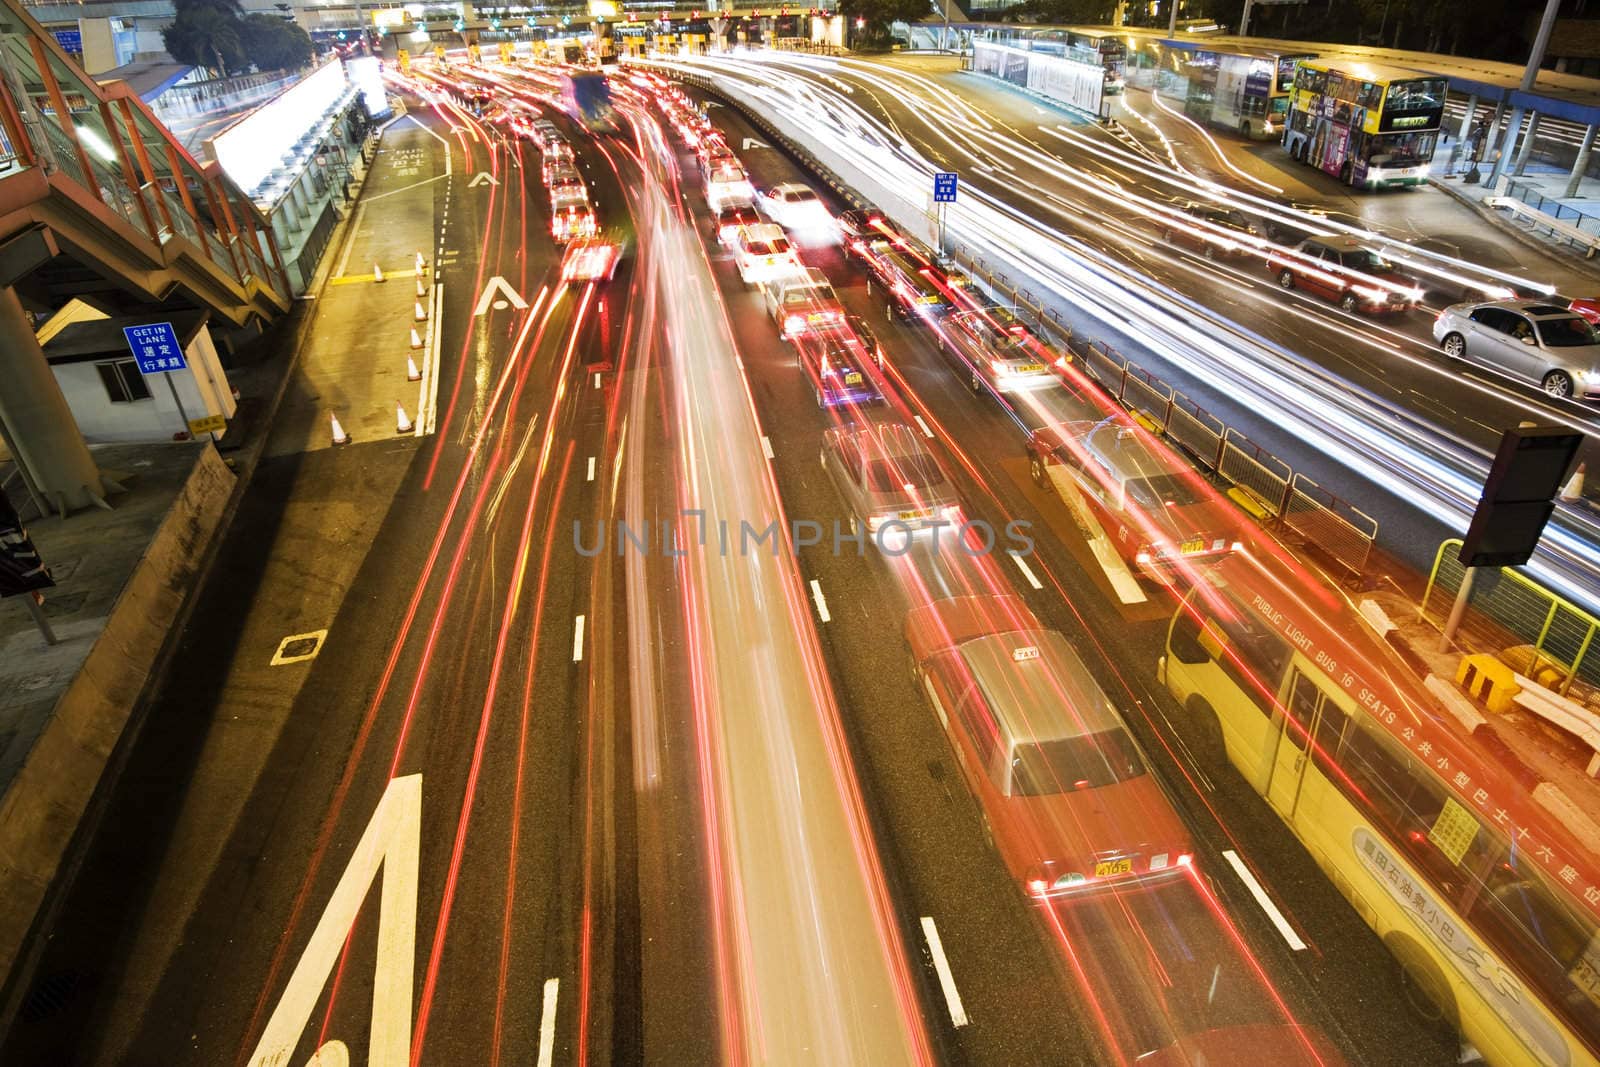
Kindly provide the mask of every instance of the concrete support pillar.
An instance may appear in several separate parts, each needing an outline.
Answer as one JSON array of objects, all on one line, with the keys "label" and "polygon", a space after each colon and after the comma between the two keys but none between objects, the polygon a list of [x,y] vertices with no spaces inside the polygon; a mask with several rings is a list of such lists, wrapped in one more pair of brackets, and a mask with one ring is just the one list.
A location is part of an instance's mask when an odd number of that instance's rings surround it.
[{"label": "concrete support pillar", "polygon": [[1516,149],[1525,111],[1522,106],[1513,106],[1489,177],[1484,184],[1485,190],[1495,190],[1499,180],[1508,168]]},{"label": "concrete support pillar", "polygon": [[1580,185],[1589,164],[1592,150],[1596,137],[1597,125],[1591,124],[1586,127],[1582,142],[1563,195],[1564,198],[1572,198],[1578,195]]},{"label": "concrete support pillar", "polygon": [[42,351],[30,319],[13,288],[7,287],[0,294],[0,380],[6,384],[0,391],[0,421],[4,422],[20,463],[51,507],[61,515],[92,505],[107,507],[105,500],[107,486],[83,440],[70,409]]},{"label": "concrete support pillar", "polygon": [[1468,98],[1459,132],[1452,147],[1447,173],[1453,173],[1470,135],[1478,99],[1476,94],[1471,94]]},{"label": "concrete support pillar", "polygon": [[1523,176],[1538,129],[1541,113],[1533,112],[1530,118],[1526,132],[1522,135],[1522,142],[1516,157],[1514,175]]}]

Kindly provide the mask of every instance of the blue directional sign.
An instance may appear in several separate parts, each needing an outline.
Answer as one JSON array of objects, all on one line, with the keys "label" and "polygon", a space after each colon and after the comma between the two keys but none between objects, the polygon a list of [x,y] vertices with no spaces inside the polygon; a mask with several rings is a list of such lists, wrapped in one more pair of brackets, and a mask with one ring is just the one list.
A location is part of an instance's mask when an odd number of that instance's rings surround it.
[{"label": "blue directional sign", "polygon": [[81,31],[76,29],[68,30],[53,30],[52,34],[63,51],[67,53],[82,56],[83,50]]},{"label": "blue directional sign", "polygon": [[152,374],[185,369],[186,361],[172,323],[159,323],[140,326],[129,326],[122,329],[141,374]]},{"label": "blue directional sign", "polygon": [[957,198],[957,172],[935,172],[934,177],[934,189],[933,198],[936,203],[954,203]]}]

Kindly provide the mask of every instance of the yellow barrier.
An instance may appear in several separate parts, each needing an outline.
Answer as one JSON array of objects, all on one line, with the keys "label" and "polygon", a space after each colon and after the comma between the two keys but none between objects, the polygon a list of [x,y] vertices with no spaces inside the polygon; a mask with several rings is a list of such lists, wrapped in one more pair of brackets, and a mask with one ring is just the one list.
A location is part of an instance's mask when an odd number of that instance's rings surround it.
[{"label": "yellow barrier", "polygon": [[1503,713],[1511,708],[1514,699],[1521,690],[1515,679],[1513,669],[1491,654],[1471,654],[1463,657],[1457,672],[1456,680],[1468,694],[1482,703],[1492,713]]}]

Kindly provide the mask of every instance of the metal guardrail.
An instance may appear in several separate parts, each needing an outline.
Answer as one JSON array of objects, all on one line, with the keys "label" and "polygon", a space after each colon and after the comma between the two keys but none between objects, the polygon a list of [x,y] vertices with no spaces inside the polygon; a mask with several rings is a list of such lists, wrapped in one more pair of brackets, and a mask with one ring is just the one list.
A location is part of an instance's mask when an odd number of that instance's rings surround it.
[{"label": "metal guardrail", "polygon": [[[1542,683],[1566,696],[1574,678],[1594,686],[1600,684],[1600,618],[1554,593],[1510,567],[1479,569],[1468,600],[1471,608],[1535,650],[1533,663],[1518,672],[1538,680],[1543,669],[1553,668],[1560,677],[1559,686]],[[1440,593],[1438,621],[1442,626],[1466,572],[1458,557],[1462,539],[1447,539],[1441,543],[1419,609],[1419,616],[1427,622],[1434,592]]]},{"label": "metal guardrail", "polygon": [[1593,258],[1600,243],[1600,216],[1591,215],[1536,192],[1529,184],[1511,178],[1507,183],[1506,195],[1485,197],[1484,203],[1491,207],[1505,207],[1526,218],[1534,229],[1542,227],[1548,230],[1552,238],[1562,238],[1579,247],[1586,248],[1586,258]]},{"label": "metal guardrail", "polygon": [[1029,311],[1077,358],[1085,374],[1113,398],[1167,438],[1199,468],[1238,493],[1232,494],[1264,525],[1286,531],[1354,578],[1364,573],[1379,527],[1373,518],[1291,468],[1151,372],[1122,357],[1102,341],[1078,341],[1071,325],[1026,289],[1015,286],[1004,273],[989,269],[984,258],[969,253],[963,245],[950,253],[955,262],[983,283],[992,295]]},{"label": "metal guardrail", "polygon": [[[996,296],[1029,313],[1078,359],[1086,374],[1119,403],[1142,416],[1204,471],[1261,503],[1259,522],[1287,531],[1354,578],[1362,576],[1378,531],[1377,521],[1245,439],[1217,417],[1146,370],[1121,357],[1104,342],[1078,339],[1071,323],[1033,291],[1014,283],[1005,273],[989,268],[984,257],[959,246],[948,254]],[[676,78],[715,93],[815,173],[844,200],[856,208],[869,206],[808,150],[785,137],[745,102],[718,91],[708,78],[685,72],[669,71]]]}]

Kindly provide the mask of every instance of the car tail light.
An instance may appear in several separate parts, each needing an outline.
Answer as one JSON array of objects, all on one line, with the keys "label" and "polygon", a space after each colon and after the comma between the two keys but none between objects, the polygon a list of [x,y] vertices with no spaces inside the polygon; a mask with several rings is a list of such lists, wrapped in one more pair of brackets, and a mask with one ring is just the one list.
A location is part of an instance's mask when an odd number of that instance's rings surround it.
[{"label": "car tail light", "polygon": [[996,359],[990,361],[991,370],[998,376],[1008,376],[1011,372],[1011,368],[1009,364],[1001,360]]},{"label": "car tail light", "polygon": [[1030,893],[1037,896],[1042,896],[1048,888],[1047,882],[1041,878],[1032,878],[1027,882],[1027,886]]},{"label": "car tail light", "polygon": [[1185,853],[1179,855],[1177,860],[1178,866],[1190,866],[1193,861],[1192,855]]},{"label": "car tail light", "polygon": [[803,316],[799,315],[790,315],[785,319],[784,328],[784,334],[788,337],[793,337],[804,331],[805,327],[805,320]]},{"label": "car tail light", "polygon": [[820,374],[826,376],[830,376],[834,373],[829,358],[823,355],[820,365]]}]

